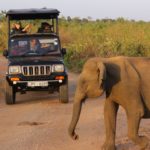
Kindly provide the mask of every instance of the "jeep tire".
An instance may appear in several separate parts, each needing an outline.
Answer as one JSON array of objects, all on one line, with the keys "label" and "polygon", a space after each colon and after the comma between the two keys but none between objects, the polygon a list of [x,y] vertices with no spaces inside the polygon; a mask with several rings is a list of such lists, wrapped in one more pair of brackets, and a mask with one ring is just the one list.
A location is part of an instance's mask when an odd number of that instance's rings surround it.
[{"label": "jeep tire", "polygon": [[16,98],[16,93],[12,85],[11,87],[6,79],[5,84],[5,100],[6,104],[15,104]]},{"label": "jeep tire", "polygon": [[62,103],[68,103],[69,102],[68,89],[68,82],[66,82],[66,83],[60,86],[59,89],[59,101]]}]

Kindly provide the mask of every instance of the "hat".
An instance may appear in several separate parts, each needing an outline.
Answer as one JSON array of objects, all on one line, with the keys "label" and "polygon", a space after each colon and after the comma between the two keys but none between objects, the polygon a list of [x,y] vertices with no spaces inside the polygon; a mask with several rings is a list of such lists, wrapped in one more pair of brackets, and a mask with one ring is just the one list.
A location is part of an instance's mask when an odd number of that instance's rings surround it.
[{"label": "hat", "polygon": [[52,27],[52,25],[50,25],[50,24],[46,22],[42,22],[41,25],[43,27],[47,26]]}]

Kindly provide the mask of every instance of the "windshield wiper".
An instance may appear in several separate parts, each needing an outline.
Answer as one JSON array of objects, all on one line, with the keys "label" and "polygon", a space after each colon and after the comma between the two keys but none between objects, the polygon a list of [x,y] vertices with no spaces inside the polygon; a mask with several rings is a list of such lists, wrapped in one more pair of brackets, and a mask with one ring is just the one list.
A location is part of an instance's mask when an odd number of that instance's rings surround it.
[{"label": "windshield wiper", "polygon": [[19,55],[20,57],[25,56],[34,56],[38,55],[38,53],[29,51],[30,52],[27,52],[23,54]]},{"label": "windshield wiper", "polygon": [[43,56],[46,55],[50,54],[51,52],[55,52],[57,50],[47,50],[45,51],[40,51],[39,54]]}]

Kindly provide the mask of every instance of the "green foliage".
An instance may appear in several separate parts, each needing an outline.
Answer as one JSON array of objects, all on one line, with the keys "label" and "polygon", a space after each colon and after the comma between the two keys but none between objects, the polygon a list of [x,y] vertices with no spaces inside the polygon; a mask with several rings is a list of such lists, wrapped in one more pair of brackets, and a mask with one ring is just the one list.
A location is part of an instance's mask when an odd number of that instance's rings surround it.
[{"label": "green foliage", "polygon": [[4,17],[1,17],[0,26],[0,51],[1,51],[7,48],[7,25],[5,20]]},{"label": "green foliage", "polygon": [[62,41],[63,47],[66,47],[68,51],[66,56],[65,61],[70,69],[72,69],[76,71],[80,71],[82,66],[87,59],[91,57],[97,56],[104,57],[109,57],[121,55],[128,56],[150,56],[150,23],[148,22],[141,21],[137,22],[133,20],[129,21],[122,18],[118,18],[117,20],[106,19],[93,21],[88,21],[84,19],[79,21],[79,19],[75,18],[75,20],[69,18],[69,21],[64,18],[61,20],[60,29],[60,33]]},{"label": "green foliage", "polygon": [[[66,17],[61,17],[59,22],[61,42],[63,47],[67,48],[67,53],[65,57],[65,62],[69,69],[76,71],[80,71],[84,63],[88,58],[96,56],[105,57],[109,57],[121,55],[130,56],[150,56],[150,22],[138,21],[139,22],[132,20],[130,21],[123,18],[119,18],[115,20],[109,19],[105,19],[93,21],[87,18],[81,19],[77,17],[73,18],[69,17],[65,18]],[[0,23],[0,51],[7,47],[6,43],[7,39],[7,35],[6,33],[7,29],[6,20],[2,12],[0,15],[1,22]],[[35,20],[32,27],[34,31],[39,25],[39,21]]]}]

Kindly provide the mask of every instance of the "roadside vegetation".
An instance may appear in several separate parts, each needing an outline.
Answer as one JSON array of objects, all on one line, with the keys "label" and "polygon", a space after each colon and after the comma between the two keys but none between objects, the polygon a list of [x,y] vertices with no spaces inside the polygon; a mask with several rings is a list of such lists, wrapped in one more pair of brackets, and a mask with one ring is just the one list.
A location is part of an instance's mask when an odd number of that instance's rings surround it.
[{"label": "roadside vegetation", "polygon": [[[96,20],[94,21],[89,18],[84,19],[67,17],[68,18],[60,17],[60,35],[62,43],[62,47],[65,47],[67,50],[67,54],[65,57],[65,62],[69,69],[74,70],[72,71],[78,72],[81,70],[82,66],[87,59],[94,56],[107,57],[122,55],[127,56],[150,56],[150,22],[138,21],[130,20],[126,20],[122,18],[119,18],[115,20],[109,19]],[[6,43],[7,37],[6,31],[7,29],[5,16],[5,12],[0,12],[0,49],[1,51],[7,47]]]}]

